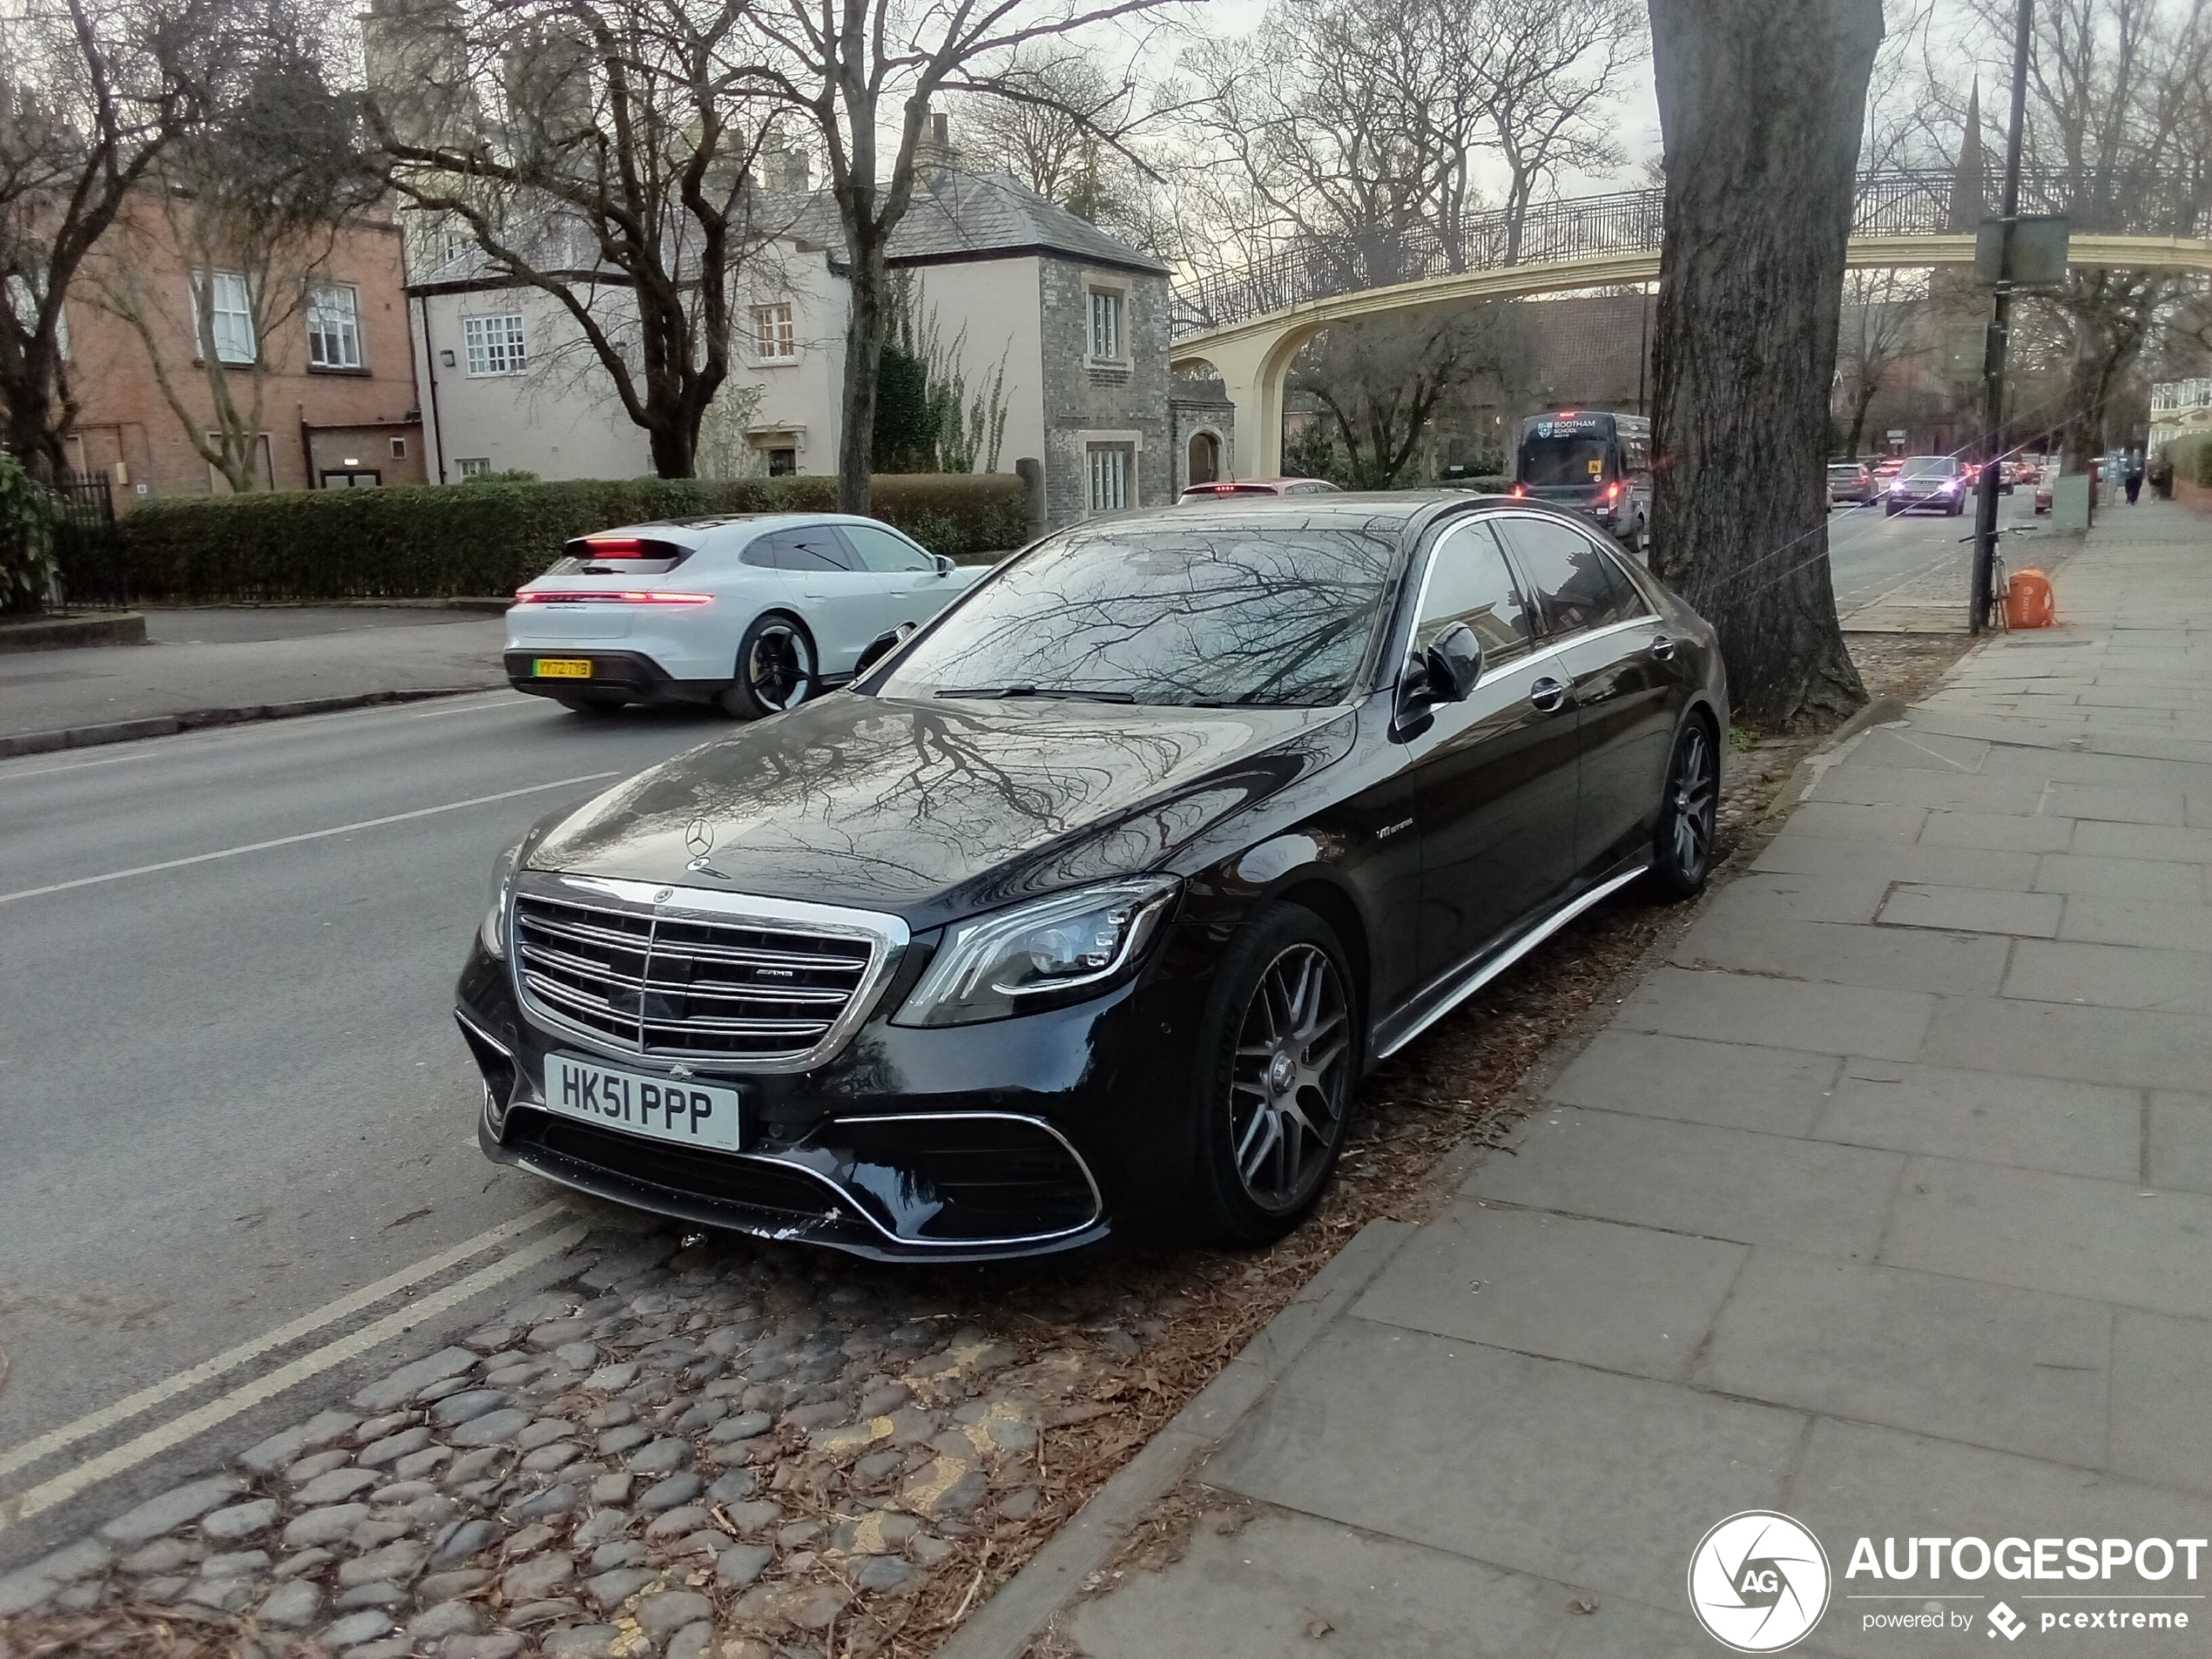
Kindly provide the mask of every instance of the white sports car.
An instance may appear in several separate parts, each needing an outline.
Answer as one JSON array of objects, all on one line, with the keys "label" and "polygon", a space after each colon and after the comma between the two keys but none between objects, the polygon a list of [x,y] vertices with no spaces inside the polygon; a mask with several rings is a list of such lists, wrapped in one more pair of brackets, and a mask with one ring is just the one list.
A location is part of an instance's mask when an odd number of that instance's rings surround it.
[{"label": "white sports car", "polygon": [[795,706],[821,689],[849,680],[862,653],[880,637],[928,620],[988,572],[929,553],[887,524],[858,516],[819,514],[707,517],[620,527],[570,541],[559,563],[518,593],[507,615],[506,671],[512,686],[581,711],[615,710],[631,702],[712,702],[736,718],[756,718]]}]

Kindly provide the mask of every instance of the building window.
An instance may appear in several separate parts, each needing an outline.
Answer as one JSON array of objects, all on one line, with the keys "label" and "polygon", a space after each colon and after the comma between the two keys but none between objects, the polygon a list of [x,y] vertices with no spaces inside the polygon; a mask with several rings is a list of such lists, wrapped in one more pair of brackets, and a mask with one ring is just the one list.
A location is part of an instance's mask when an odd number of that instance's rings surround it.
[{"label": "building window", "polygon": [[395,436],[390,439],[390,454],[394,459],[402,459],[406,457],[408,451],[406,437]]},{"label": "building window", "polygon": [[786,302],[754,306],[752,309],[754,336],[754,355],[759,361],[794,361],[798,355],[792,305]]},{"label": "building window", "polygon": [[492,469],[491,461],[487,457],[470,457],[457,459],[459,475],[463,479],[485,476],[489,475]]},{"label": "building window", "polygon": [[1089,511],[1095,514],[1123,510],[1130,505],[1135,466],[1133,446],[1116,443],[1095,444],[1087,445]]},{"label": "building window", "polygon": [[1123,361],[1123,295],[1119,290],[1094,288],[1089,290],[1089,356],[1095,361]]},{"label": "building window", "polygon": [[311,367],[329,369],[359,369],[362,363],[356,291],[350,286],[332,285],[315,287],[309,296],[308,321]]},{"label": "building window", "polygon": [[526,363],[523,316],[518,313],[463,319],[466,374],[470,377],[484,377],[522,374]]},{"label": "building window", "polygon": [[768,448],[765,452],[768,475],[772,476],[793,476],[797,471],[797,453],[794,448],[784,446]]},{"label": "building window", "polygon": [[205,297],[208,312],[206,323],[219,362],[249,365],[257,360],[257,344],[248,284],[242,274],[219,272],[198,273],[193,280],[195,309]]}]

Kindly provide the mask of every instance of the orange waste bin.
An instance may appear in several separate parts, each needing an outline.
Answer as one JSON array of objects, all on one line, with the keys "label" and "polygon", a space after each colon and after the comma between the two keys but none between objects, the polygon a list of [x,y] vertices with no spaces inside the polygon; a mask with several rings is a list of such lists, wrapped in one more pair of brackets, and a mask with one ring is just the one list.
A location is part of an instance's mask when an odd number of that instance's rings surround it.
[{"label": "orange waste bin", "polygon": [[2054,597],[2047,575],[2039,569],[2031,568],[2011,573],[2005,604],[2006,626],[2011,629],[2034,629],[2052,626],[2055,619]]}]

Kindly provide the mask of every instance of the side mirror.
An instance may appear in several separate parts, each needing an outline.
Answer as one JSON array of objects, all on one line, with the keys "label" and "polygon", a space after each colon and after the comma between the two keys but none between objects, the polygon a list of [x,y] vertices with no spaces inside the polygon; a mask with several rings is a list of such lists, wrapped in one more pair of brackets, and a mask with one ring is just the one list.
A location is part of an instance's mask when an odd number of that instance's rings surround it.
[{"label": "side mirror", "polygon": [[1433,702],[1457,702],[1465,700],[1481,677],[1483,657],[1480,638],[1464,624],[1454,624],[1430,645],[1423,658],[1427,698]]},{"label": "side mirror", "polygon": [[940,577],[949,577],[957,567],[957,563],[948,556],[940,554],[932,556],[934,561],[937,574]]},{"label": "side mirror", "polygon": [[863,650],[857,659],[853,671],[853,678],[857,680],[890,654],[916,630],[913,623],[905,623],[876,637]]}]

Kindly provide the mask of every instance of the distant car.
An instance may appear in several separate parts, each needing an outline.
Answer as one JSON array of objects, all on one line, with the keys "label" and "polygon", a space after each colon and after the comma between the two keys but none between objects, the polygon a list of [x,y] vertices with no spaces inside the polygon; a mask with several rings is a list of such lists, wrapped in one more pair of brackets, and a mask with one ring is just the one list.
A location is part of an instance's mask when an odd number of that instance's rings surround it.
[{"label": "distant car", "polygon": [[989,571],[928,552],[890,526],[864,517],[829,515],[698,517],[615,528],[569,541],[560,561],[520,591],[509,611],[504,665],[511,686],[578,711],[606,712],[632,703],[712,704],[735,718],[751,719],[780,712],[852,678],[864,654],[881,638],[929,620]]},{"label": "distant car", "polygon": [[1197,502],[1217,502],[1238,496],[1277,497],[1342,493],[1338,486],[1321,479],[1283,476],[1265,479],[1215,481],[1187,486],[1178,497],[1178,504]]},{"label": "distant car", "polygon": [[1829,503],[1831,508],[1838,502],[1865,504],[1876,499],[1879,491],[1871,472],[1858,462],[1831,463],[1827,470]]},{"label": "distant car", "polygon": [[1956,458],[1945,455],[1921,455],[1906,457],[1885,491],[1885,514],[1892,516],[1905,511],[1935,509],[1953,516],[1962,512],[1967,494],[1968,471]]}]

